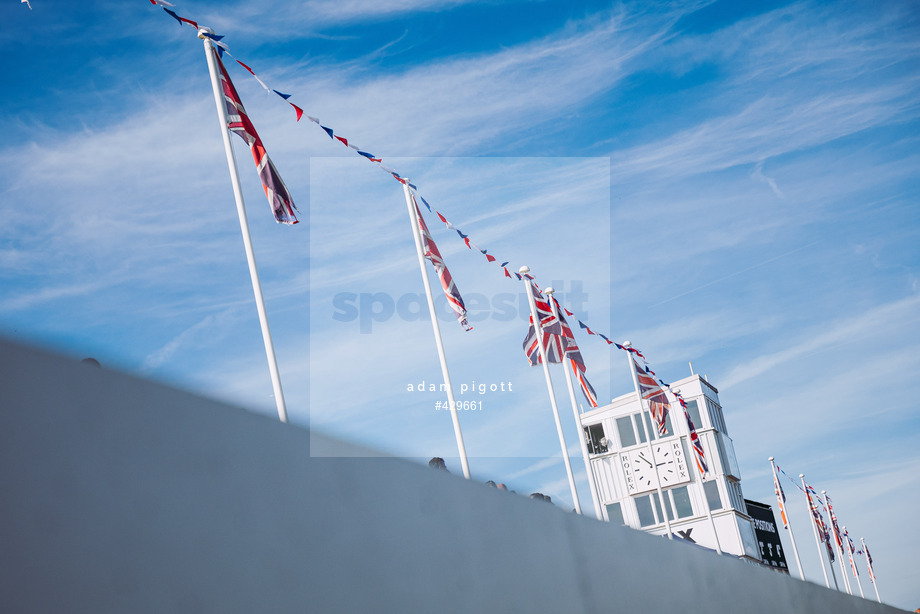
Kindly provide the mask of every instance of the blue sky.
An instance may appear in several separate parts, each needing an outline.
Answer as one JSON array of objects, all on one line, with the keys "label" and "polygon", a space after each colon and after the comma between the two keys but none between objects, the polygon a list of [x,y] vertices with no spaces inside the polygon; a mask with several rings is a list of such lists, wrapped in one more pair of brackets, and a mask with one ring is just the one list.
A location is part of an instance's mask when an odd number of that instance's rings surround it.
[{"label": "blue sky", "polygon": [[[586,299],[580,317],[615,340],[631,339],[666,382],[689,376],[688,360],[719,389],[749,498],[773,502],[767,456],[831,494],[841,520],[871,545],[883,601],[912,610],[919,606],[920,535],[909,523],[920,506],[920,420],[912,391],[920,376],[920,23],[913,2],[649,2],[624,4],[439,0],[282,2],[175,2],[179,14],[215,28],[235,56],[310,114],[413,180],[424,198],[499,259],[530,266],[540,283]],[[195,34],[146,1],[80,3],[36,0],[0,6],[0,49],[5,81],[0,93],[0,220],[0,334],[222,399],[274,416],[275,409],[201,44]],[[440,381],[429,321],[412,316],[421,287],[400,184],[293,112],[231,60],[227,69],[300,210],[302,223],[290,229],[273,223],[246,148],[234,143],[291,420],[394,454],[421,459],[440,454],[459,473],[449,415],[433,410],[438,395],[407,392],[407,384]],[[571,505],[541,373],[528,367],[519,347],[527,326],[500,306],[514,304],[522,289],[430,216],[427,221],[462,293],[478,304],[474,331],[466,333],[448,319],[441,326],[454,384],[512,382],[513,392],[481,394],[482,410],[460,416],[474,479],[504,481],[519,492],[545,491],[563,506]],[[624,357],[595,337],[580,337],[591,380],[603,400],[631,391]],[[823,583],[802,506],[791,513],[808,579]],[[394,315],[348,317],[335,305],[359,304],[363,293],[368,308]],[[569,448],[578,453],[571,411],[559,394]],[[582,504],[591,508],[583,468],[574,457]]]}]

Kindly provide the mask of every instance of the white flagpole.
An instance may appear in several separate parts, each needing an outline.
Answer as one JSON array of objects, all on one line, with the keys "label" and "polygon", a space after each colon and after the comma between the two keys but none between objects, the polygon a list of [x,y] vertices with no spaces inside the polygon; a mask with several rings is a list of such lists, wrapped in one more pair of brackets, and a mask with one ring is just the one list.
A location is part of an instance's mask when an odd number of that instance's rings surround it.
[{"label": "white flagpole", "polygon": [[861,582],[856,569],[855,565],[855,561],[854,554],[850,545],[850,541],[845,525],[843,528],[844,535],[846,538],[846,544],[848,556],[850,560],[851,564],[852,572],[856,581],[862,598],[865,599],[865,595],[861,586]]},{"label": "white flagpole", "polygon": [[[653,433],[646,432],[647,442],[652,459],[656,466],[653,471],[655,478],[656,489],[659,499],[667,534],[668,540],[673,540],[668,513],[670,509],[668,502],[664,497],[657,471],[657,460],[652,443],[653,439]],[[649,411],[646,406],[638,383],[638,379],[631,353],[627,351],[627,356],[629,367],[640,404],[640,414],[644,416],[641,421],[643,430],[646,429],[647,422],[645,419],[645,413]],[[627,348],[631,346],[630,341],[624,341],[623,346]]]},{"label": "white flagpole", "polygon": [[563,462],[565,467],[576,512],[581,515],[581,508],[573,475],[556,402],[547,360],[545,347],[543,342],[542,327],[538,316],[532,291],[530,278],[526,275],[531,270],[526,266],[522,266],[519,270],[523,277],[526,287],[526,292],[532,317],[540,355],[558,436],[561,448]]},{"label": "white flagpole", "polygon": [[[785,513],[786,528],[788,529],[790,538],[792,544],[794,556],[799,569],[801,581],[805,581],[804,573],[797,549],[791,525],[791,520],[788,513]],[[774,459],[771,455],[769,459],[775,482],[780,483],[776,472],[776,467],[774,463]],[[785,503],[783,503],[783,507],[785,508]]]},{"label": "white flagpole", "polygon": [[[696,473],[699,477],[701,485],[705,482],[705,477],[697,463],[696,453],[693,450],[693,445],[690,439],[689,427],[686,423],[686,416],[681,416],[682,419],[672,420],[672,425],[676,422],[682,424],[684,429],[687,431],[686,438],[692,459],[684,459],[688,464],[692,464]],[[705,488],[703,491],[703,500],[705,505],[706,513],[715,541],[716,552],[721,555],[722,551],[720,546],[720,542],[708,500],[705,495]],[[686,411],[678,401],[677,405],[680,406],[682,413]],[[675,432],[680,438],[680,434],[675,428]]]},{"label": "white flagpole", "polygon": [[[587,478],[596,516],[598,520],[603,520],[603,515],[592,468],[590,463],[583,426],[582,426],[577,405],[571,373],[568,367],[571,366],[571,359],[563,358],[562,366],[566,381],[574,418],[586,471]],[[550,300],[550,306],[555,317],[559,320],[559,313],[554,301]],[[544,292],[548,296],[552,297],[554,290],[552,287],[547,287]]]},{"label": "white flagpole", "polygon": [[825,565],[825,560],[821,548],[821,544],[816,523],[817,521],[809,503],[808,487],[804,479],[804,474],[800,474],[800,478],[804,489],[806,493],[806,508],[807,506],[809,516],[811,517],[813,530],[815,538],[822,570],[827,588],[830,588],[829,581]]},{"label": "white flagpole", "polygon": [[869,560],[869,556],[867,548],[865,544],[864,538],[860,538],[863,548],[863,552],[867,553],[866,554],[867,562],[867,568],[869,572],[871,581],[875,590],[878,602],[881,603],[881,602],[877,586],[877,579],[872,568],[871,562]]},{"label": "white flagpole", "polygon": [[452,421],[462,469],[465,478],[470,480],[470,474],[466,452],[461,430],[445,355],[429,279],[425,264],[420,225],[414,199],[408,189],[408,179],[403,185],[406,200],[423,283],[425,290],[438,354],[443,377],[448,397],[449,409]]},{"label": "white flagpole", "polygon": [[204,32],[213,33],[209,28],[201,28],[197,37],[203,40],[225,148],[240,224],[246,254],[267,358],[270,371],[276,405],[280,421],[287,423],[287,414],[281,382],[259,278],[237,168],[231,144],[225,105],[213,47]]},{"label": "white flagpole", "polygon": [[[852,589],[846,571],[843,559],[843,554],[840,546],[837,542],[837,533],[834,524],[834,519],[830,517],[831,529],[835,532],[834,539],[834,547],[838,557],[843,578],[848,594],[852,595]],[[825,490],[820,491],[824,497],[825,506],[827,507],[829,516],[831,515],[831,509],[832,509]]]}]

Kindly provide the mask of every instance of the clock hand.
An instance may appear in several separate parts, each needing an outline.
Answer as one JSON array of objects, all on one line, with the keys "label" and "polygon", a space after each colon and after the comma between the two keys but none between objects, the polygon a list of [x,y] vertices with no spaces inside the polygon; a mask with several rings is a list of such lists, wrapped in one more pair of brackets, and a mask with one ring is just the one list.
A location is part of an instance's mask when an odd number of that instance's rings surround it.
[{"label": "clock hand", "polygon": [[643,456],[640,456],[640,458],[648,464],[649,464],[650,467],[654,467],[654,465],[648,459]]}]

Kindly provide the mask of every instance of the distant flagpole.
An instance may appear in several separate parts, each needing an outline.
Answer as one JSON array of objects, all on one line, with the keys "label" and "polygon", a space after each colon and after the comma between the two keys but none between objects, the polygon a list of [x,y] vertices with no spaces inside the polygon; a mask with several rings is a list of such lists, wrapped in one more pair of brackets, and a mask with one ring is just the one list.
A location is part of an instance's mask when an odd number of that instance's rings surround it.
[{"label": "distant flagpole", "polygon": [[530,270],[528,266],[523,266],[519,269],[526,286],[526,293],[528,300],[543,369],[562,454],[562,458],[564,463],[576,512],[581,515],[581,508],[560,420],[548,364],[545,345],[544,345],[541,321],[537,313],[530,278],[526,275]]},{"label": "distant flagpole", "polygon": [[429,279],[425,263],[418,212],[407,181],[403,185],[406,200],[421,272],[422,279],[426,294],[435,340],[444,382],[448,397],[449,409],[453,426],[461,464],[465,478],[470,479],[470,473],[467,456],[461,430],[445,355]]},{"label": "distant flagpole", "polygon": [[844,536],[846,537],[846,543],[847,551],[853,575],[856,580],[860,593],[861,597],[865,599],[865,596],[862,588],[861,583],[856,566],[854,555],[849,536],[845,525],[843,529]]},{"label": "distant flagpole", "polygon": [[820,491],[824,497],[824,501],[830,517],[831,528],[834,533],[834,547],[839,559],[839,565],[848,594],[852,595],[852,589],[846,571],[843,559],[843,553],[841,547],[841,540],[835,514],[834,514],[831,502],[825,490]]},{"label": "distant flagpole", "polygon": [[785,509],[785,497],[783,492],[776,472],[776,467],[772,456],[768,459],[770,463],[773,475],[778,504],[781,511],[781,517],[784,523],[784,527],[789,531],[789,535],[792,546],[795,559],[798,566],[801,580],[805,581],[804,571],[798,554],[793,532],[791,526],[791,522]]},{"label": "distant flagpole", "polygon": [[[573,361],[563,355],[562,365],[574,417],[581,450],[585,466],[587,478],[597,520],[603,520],[603,515],[592,468],[589,459],[585,436],[578,409],[571,374],[568,368],[572,366]],[[554,300],[549,300],[550,305],[554,316],[559,319],[558,309]],[[543,292],[551,297],[555,290],[551,287],[547,287]]]},{"label": "distant flagpole", "polygon": [[288,421],[283,392],[260,282],[255,259],[237,167],[230,140],[226,110],[213,47],[205,32],[213,34],[211,30],[203,27],[199,32],[198,37],[203,40],[206,55],[226,153],[240,224],[243,241],[248,263],[265,349],[270,371],[276,405],[280,421],[285,423]]},{"label": "distant flagpole", "polygon": [[[659,498],[660,506],[654,506],[661,508],[668,539],[673,540],[670,523],[667,512],[670,508],[665,506],[667,503],[664,497],[657,471],[657,460],[652,442],[653,438],[653,432],[647,432],[647,441],[652,460],[656,466],[652,472],[655,477],[656,490]],[[651,422],[651,413],[646,406],[641,391],[633,357],[631,352],[626,352],[627,356],[629,367],[640,404],[640,411],[644,418],[640,421],[643,429],[646,430],[647,424],[644,415],[647,412],[650,418],[649,422]],[[629,348],[632,344],[628,341],[624,341],[623,346]]]},{"label": "distant flagpole", "polygon": [[881,603],[879,592],[877,586],[877,580],[875,576],[870,553],[865,543],[864,538],[860,538],[867,561],[867,567],[869,574],[870,580],[872,583],[875,590],[878,602]]},{"label": "distant flagpole", "polygon": [[814,504],[808,491],[808,486],[804,479],[804,474],[799,474],[806,496],[806,504],[811,520],[819,556],[819,561],[821,565],[827,588],[830,588],[829,581],[825,565],[825,558],[821,548],[821,541],[818,534],[817,519],[815,516],[815,511]]}]

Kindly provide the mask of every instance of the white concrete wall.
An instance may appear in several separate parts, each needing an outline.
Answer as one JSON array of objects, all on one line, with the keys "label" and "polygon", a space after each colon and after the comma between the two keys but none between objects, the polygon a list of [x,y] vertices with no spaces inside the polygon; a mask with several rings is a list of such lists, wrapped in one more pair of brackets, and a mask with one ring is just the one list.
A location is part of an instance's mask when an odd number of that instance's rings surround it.
[{"label": "white concrete wall", "polygon": [[314,450],[335,448],[355,458],[312,458],[307,430],[121,374],[0,342],[0,612],[222,612],[626,612],[703,611],[775,614],[779,612],[891,612],[895,610],[689,546],[573,515],[553,506],[472,483],[458,477],[396,459],[361,458],[365,451],[314,435]]}]

